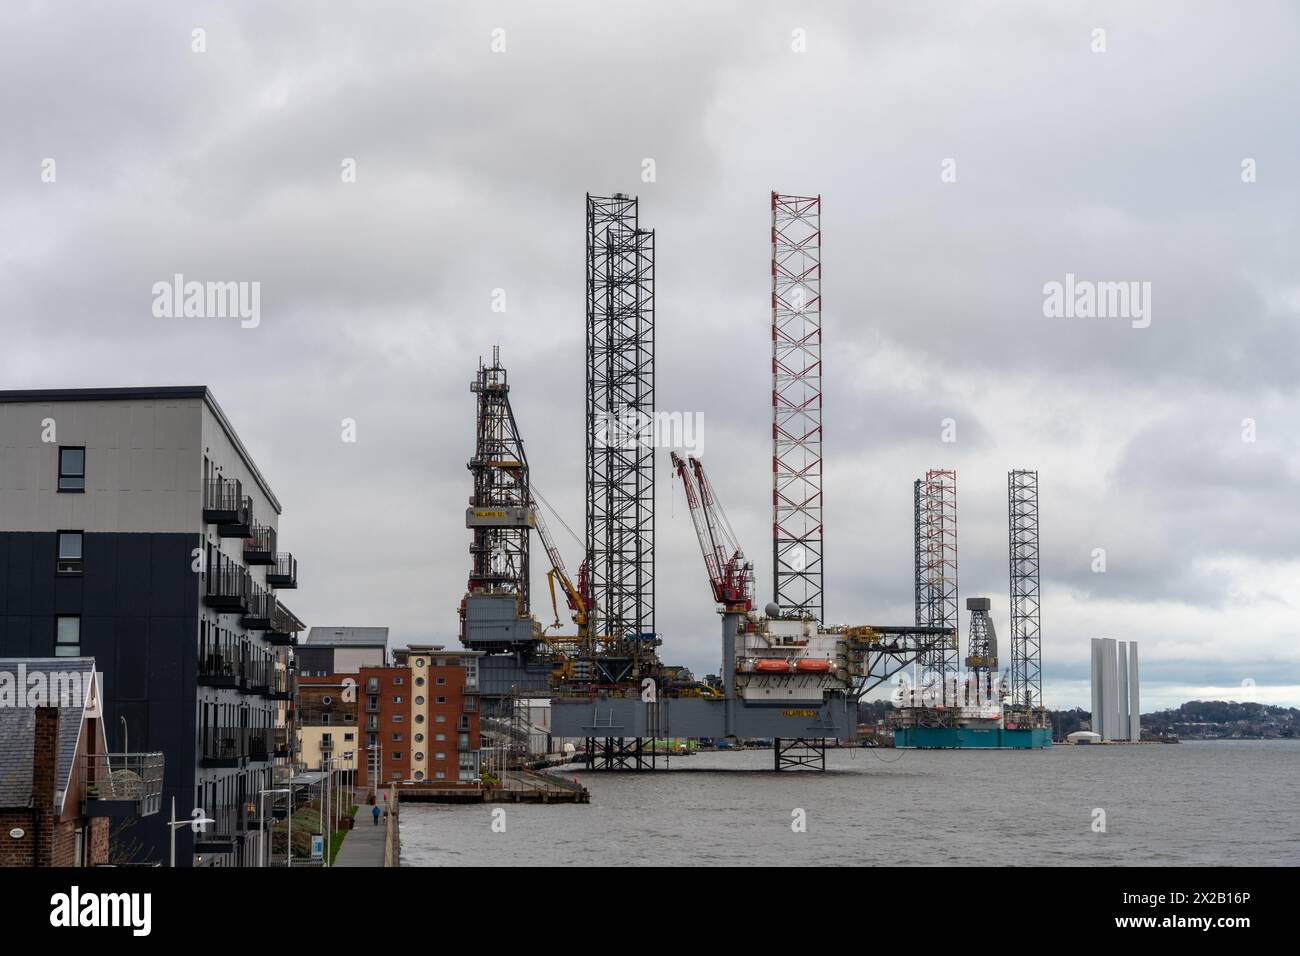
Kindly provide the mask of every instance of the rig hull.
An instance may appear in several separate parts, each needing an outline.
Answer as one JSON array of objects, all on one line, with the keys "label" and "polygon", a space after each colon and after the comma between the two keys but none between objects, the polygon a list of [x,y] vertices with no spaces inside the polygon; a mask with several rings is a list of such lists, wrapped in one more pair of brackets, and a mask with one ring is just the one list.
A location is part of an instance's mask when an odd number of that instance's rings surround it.
[{"label": "rig hull", "polygon": [[830,695],[823,701],[793,701],[756,704],[735,699],[667,698],[651,704],[634,698],[596,697],[574,698],[552,698],[552,736],[566,738],[700,738],[720,739],[732,736],[743,738],[763,738],[852,739],[856,733],[857,704],[843,695]]},{"label": "rig hull", "polygon": [[911,749],[1044,749],[1052,746],[1050,729],[1043,727],[1008,729],[996,727],[979,728],[965,727],[935,727],[916,726],[895,729],[895,747]]}]

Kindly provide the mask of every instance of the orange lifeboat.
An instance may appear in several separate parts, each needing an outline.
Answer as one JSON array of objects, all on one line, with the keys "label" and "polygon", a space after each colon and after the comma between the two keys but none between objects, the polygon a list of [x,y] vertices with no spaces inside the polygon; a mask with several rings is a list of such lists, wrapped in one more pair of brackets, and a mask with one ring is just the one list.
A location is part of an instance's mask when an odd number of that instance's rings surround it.
[{"label": "orange lifeboat", "polygon": [[796,665],[796,671],[806,673],[826,673],[830,671],[830,661],[825,659],[800,659]]},{"label": "orange lifeboat", "polygon": [[755,671],[763,673],[787,673],[791,670],[789,663],[783,660],[765,659],[760,659],[755,662]]}]

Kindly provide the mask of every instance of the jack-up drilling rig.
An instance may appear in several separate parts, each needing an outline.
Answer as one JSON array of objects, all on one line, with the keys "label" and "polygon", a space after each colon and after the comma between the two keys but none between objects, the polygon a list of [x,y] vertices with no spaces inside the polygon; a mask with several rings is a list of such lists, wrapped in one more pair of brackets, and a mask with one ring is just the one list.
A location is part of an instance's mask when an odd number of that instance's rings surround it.
[{"label": "jack-up drilling rig", "polygon": [[857,702],[863,694],[881,684],[919,654],[954,638],[948,628],[923,626],[829,626],[820,624],[809,614],[801,616],[783,615],[774,603],[760,617],[752,608],[752,565],[747,561],[700,460],[692,456],[685,460],[673,452],[672,464],[682,483],[712,591],[722,619],[722,697],[694,719],[721,718],[722,731],[707,736],[773,739],[775,769],[825,768],[826,739],[851,739],[856,733]]}]

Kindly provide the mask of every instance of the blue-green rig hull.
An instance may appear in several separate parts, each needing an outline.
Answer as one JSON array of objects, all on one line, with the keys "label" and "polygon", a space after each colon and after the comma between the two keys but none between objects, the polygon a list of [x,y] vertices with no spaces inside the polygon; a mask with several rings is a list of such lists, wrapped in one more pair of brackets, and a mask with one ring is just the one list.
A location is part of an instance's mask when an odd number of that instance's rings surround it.
[{"label": "blue-green rig hull", "polygon": [[1031,728],[1017,729],[954,727],[922,727],[899,728],[895,730],[895,747],[918,749],[1041,749],[1052,747],[1050,728]]}]

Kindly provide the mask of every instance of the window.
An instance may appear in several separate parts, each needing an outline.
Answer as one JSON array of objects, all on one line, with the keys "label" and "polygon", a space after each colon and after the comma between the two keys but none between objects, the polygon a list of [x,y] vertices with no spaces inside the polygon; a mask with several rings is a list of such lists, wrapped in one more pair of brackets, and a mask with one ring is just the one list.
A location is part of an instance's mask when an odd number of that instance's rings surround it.
[{"label": "window", "polygon": [[379,679],[372,677],[367,679],[367,693],[377,693],[379,690]]},{"label": "window", "polygon": [[403,751],[393,751],[391,755],[391,759],[395,761],[401,761],[403,758]]},{"label": "window", "polygon": [[416,771],[414,775],[415,780],[420,781],[424,780],[424,773],[421,771]]},{"label": "window", "polygon": [[421,668],[425,668],[425,660],[422,658],[417,658],[416,663],[417,667]]},{"label": "window", "polygon": [[414,735],[414,740],[418,743],[422,743],[424,740],[424,734],[420,733]]},{"label": "window", "polygon": [[425,684],[425,677],[417,677],[415,680],[415,685],[418,687],[423,687]]},{"label": "window", "polygon": [[441,714],[437,714],[435,718],[437,723],[445,723],[446,719],[445,715]]},{"label": "window", "polygon": [[330,706],[333,701],[333,697],[326,695],[321,698],[323,706]]},{"label": "window", "polygon": [[402,714],[392,714],[391,717],[392,722],[403,722],[404,718]]},{"label": "window", "polygon": [[392,685],[401,685],[405,682],[402,677],[398,676],[393,678],[392,681]]},{"label": "window", "polygon": [[399,695],[395,695],[391,701],[395,704],[399,704],[403,703],[403,698]]},{"label": "window", "polygon": [[403,739],[403,733],[392,733],[392,740],[395,742],[401,742]]},{"label": "window", "polygon": [[446,658],[437,658],[435,661],[435,666],[439,667],[443,667],[447,666]]},{"label": "window", "polygon": [[423,752],[416,752],[414,756],[416,761],[424,761],[424,756]]},{"label": "window", "polygon": [[56,568],[57,574],[82,574],[82,551],[83,537],[81,531],[59,531],[58,536],[58,554]]},{"label": "window", "polygon": [[345,742],[352,742],[354,739],[354,733],[345,733],[343,737]]},{"label": "window", "polygon": [[414,701],[417,706],[423,706],[425,702],[425,698],[422,696],[416,696]]},{"label": "window", "polygon": [[435,699],[437,704],[444,704],[448,701],[445,696],[439,696]]},{"label": "window", "polygon": [[425,719],[424,714],[417,714],[414,721],[418,724],[424,723]]},{"label": "window", "polygon": [[436,679],[436,684],[441,685],[446,685],[446,680],[445,676],[438,676]]},{"label": "window", "polygon": [[435,740],[440,742],[446,740],[446,735],[443,733],[439,733],[435,735]]},{"label": "window", "polygon": [[435,756],[435,760],[444,760],[446,756],[444,752],[438,752]]},{"label": "window", "polygon": [[73,616],[61,616],[56,618],[56,634],[55,657],[80,657],[80,618]]},{"label": "window", "polygon": [[446,775],[444,771],[436,771],[436,779],[445,779]]},{"label": "window", "polygon": [[85,492],[85,447],[59,447],[59,470],[57,491],[62,492]]}]

